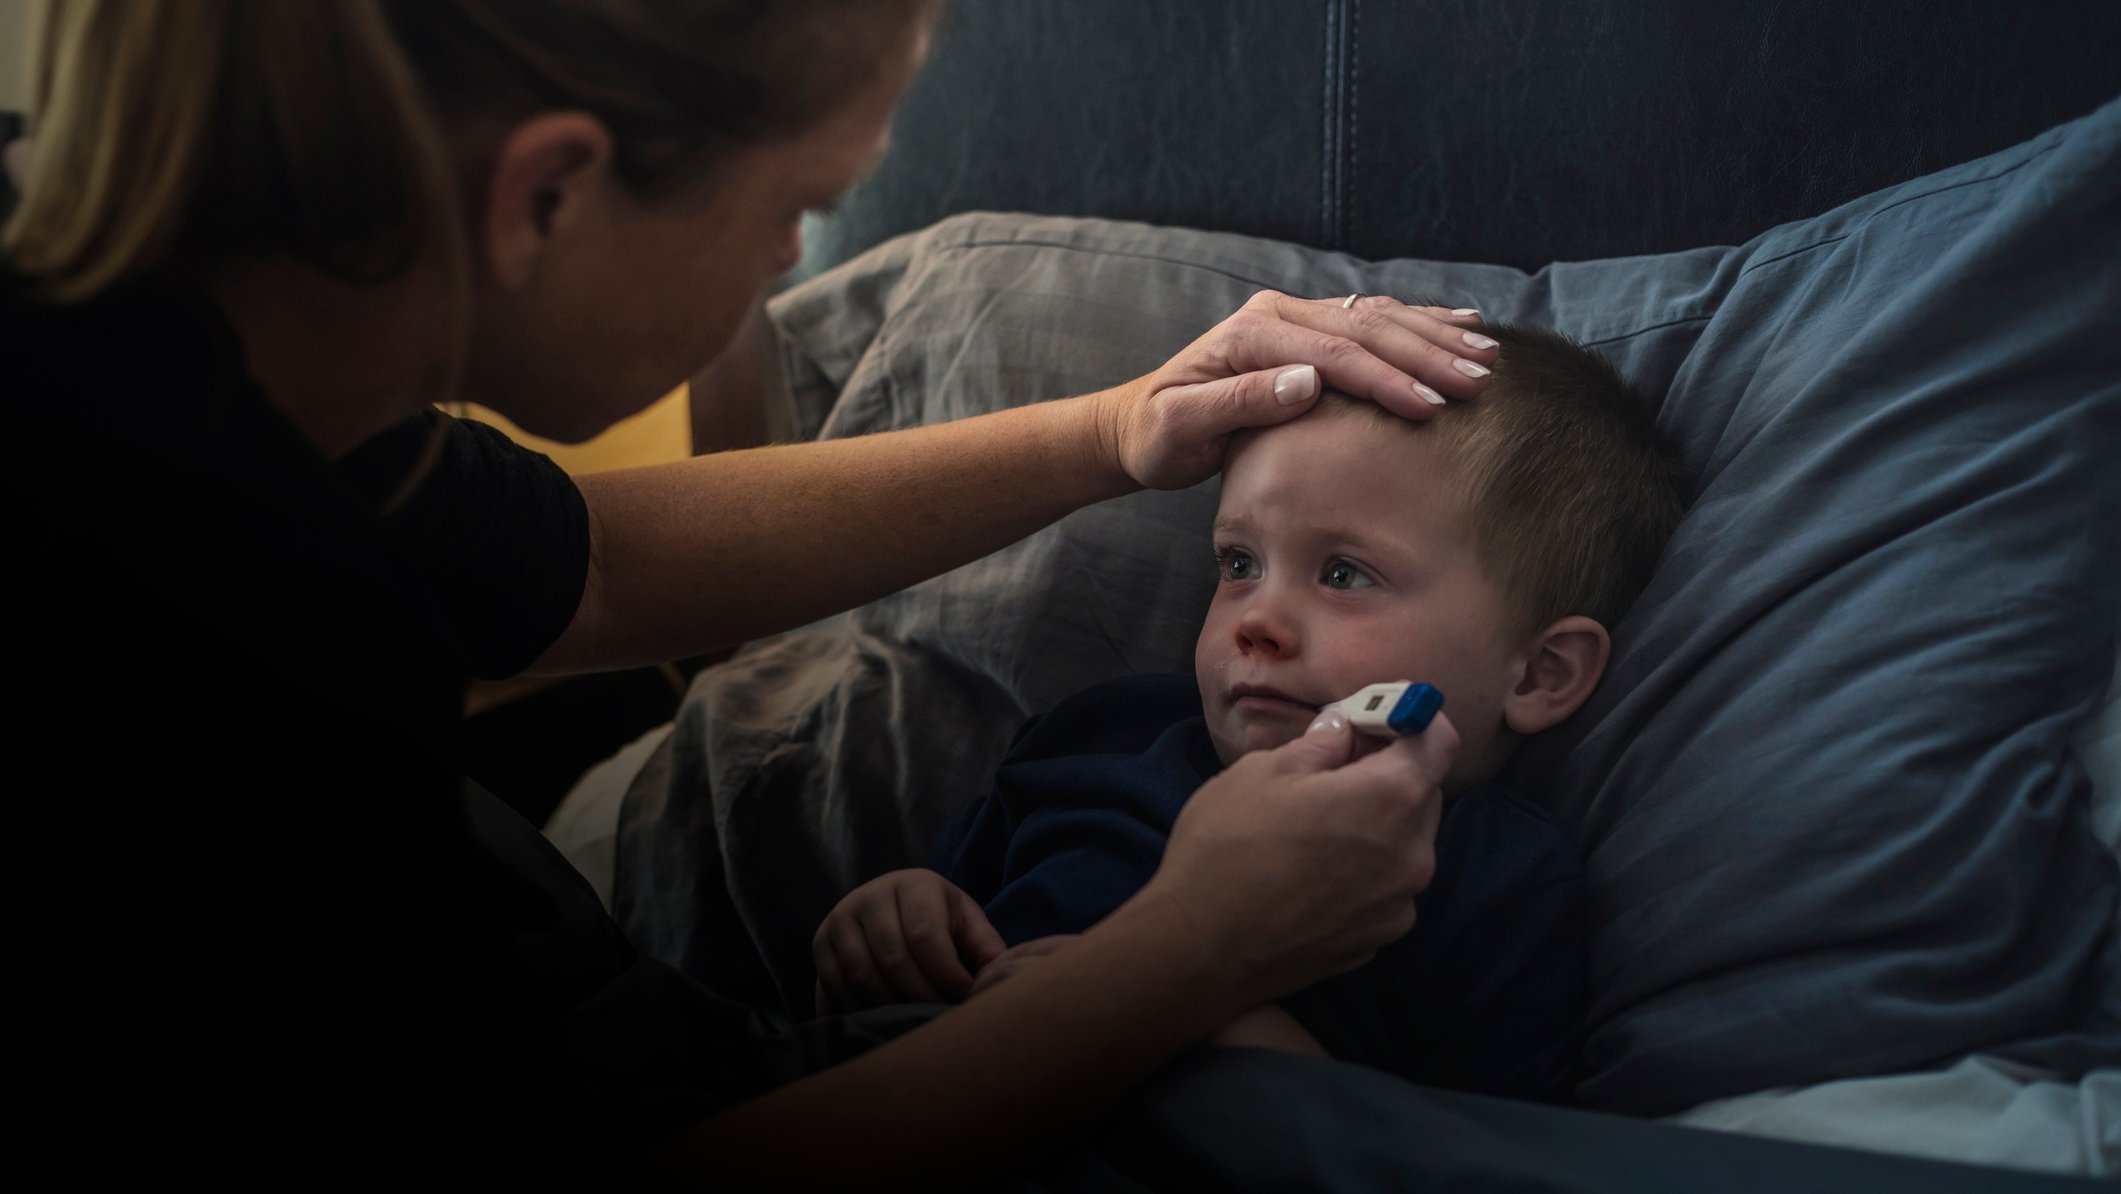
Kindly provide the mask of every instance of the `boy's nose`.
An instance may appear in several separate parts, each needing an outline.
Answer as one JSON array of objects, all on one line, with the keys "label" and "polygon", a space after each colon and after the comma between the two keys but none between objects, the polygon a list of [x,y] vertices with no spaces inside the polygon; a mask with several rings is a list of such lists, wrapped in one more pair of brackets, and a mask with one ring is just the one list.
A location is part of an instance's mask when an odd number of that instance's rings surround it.
[{"label": "boy's nose", "polygon": [[1292,622],[1264,603],[1254,603],[1237,621],[1234,628],[1234,637],[1239,650],[1245,654],[1262,654],[1282,659],[1294,654],[1297,646],[1297,636]]}]

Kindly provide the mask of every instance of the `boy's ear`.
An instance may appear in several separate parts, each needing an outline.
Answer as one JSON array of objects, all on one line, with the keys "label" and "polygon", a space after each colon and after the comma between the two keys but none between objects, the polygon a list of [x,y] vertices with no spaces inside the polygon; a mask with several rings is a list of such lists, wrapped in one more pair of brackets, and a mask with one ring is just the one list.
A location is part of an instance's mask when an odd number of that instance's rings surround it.
[{"label": "boy's ear", "polygon": [[1558,620],[1537,635],[1526,648],[1525,669],[1513,691],[1504,698],[1503,709],[1505,724],[1514,732],[1527,735],[1538,733],[1564,720],[1586,700],[1598,682],[1610,657],[1610,639],[1604,626],[1592,618],[1572,615]]}]

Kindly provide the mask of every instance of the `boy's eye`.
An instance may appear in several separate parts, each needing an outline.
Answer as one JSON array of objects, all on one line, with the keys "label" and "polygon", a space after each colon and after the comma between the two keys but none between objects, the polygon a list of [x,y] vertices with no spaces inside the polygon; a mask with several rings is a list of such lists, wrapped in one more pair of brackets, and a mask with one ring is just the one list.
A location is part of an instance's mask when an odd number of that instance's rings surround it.
[{"label": "boy's eye", "polygon": [[1375,582],[1358,567],[1345,560],[1333,560],[1328,566],[1321,580],[1327,587],[1335,589],[1349,589],[1370,586]]},{"label": "boy's eye", "polygon": [[1241,550],[1227,548],[1218,550],[1215,556],[1220,577],[1226,581],[1236,581],[1256,579],[1258,575],[1257,561]]}]

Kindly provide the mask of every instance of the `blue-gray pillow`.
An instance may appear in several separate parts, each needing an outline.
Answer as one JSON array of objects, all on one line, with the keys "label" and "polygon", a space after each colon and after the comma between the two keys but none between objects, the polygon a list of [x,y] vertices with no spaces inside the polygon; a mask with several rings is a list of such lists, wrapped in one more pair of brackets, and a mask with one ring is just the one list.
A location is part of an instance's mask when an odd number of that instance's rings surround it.
[{"label": "blue-gray pillow", "polygon": [[[917,424],[1098,387],[1147,371],[1261,286],[1319,295],[1361,291],[1449,296],[1501,318],[1551,325],[1599,347],[1660,402],[1659,420],[1701,482],[1701,496],[1636,610],[1617,628],[1614,664],[1590,706],[1527,753],[1519,768],[1583,851],[1590,883],[1593,1009],[1580,1096],[1593,1105],[1654,1114],[1761,1088],[1939,1065],[1971,1051],[2010,1053],[2066,1071],[2121,1064],[2121,959],[2115,950],[2116,874],[2086,824],[2088,785],[2066,743],[2103,690],[2121,616],[2121,149],[2121,103],[2004,153],[1903,185],[1733,248],[1519,270],[1413,261],[1371,263],[1247,238],[1095,221],[968,215],[882,248],[781,298],[772,308],[795,403],[837,436]],[[814,691],[769,722],[681,718],[668,773],[716,787],[714,815],[656,846],[668,874],[697,851],[782,990],[799,989],[808,933],[845,883],[919,857],[910,847],[982,788],[1010,724],[1085,684],[1123,671],[1184,670],[1213,581],[1204,558],[1214,485],[1086,509],[1007,551],[702,674],[694,708],[775,685],[795,652]],[[992,696],[954,703],[947,725],[894,698],[937,680]],[[645,811],[698,799],[667,784],[628,802]]]},{"label": "blue-gray pillow", "polygon": [[1727,261],[1701,334],[1664,395],[1659,420],[1702,483],[1699,497],[1629,619],[1606,682],[1575,720],[1535,745],[1524,766],[1585,851],[1592,888],[1594,1010],[1581,1097],[1593,1104],[1646,1112],[1674,1111],[1706,1095],[1943,1064],[1972,1051],[2010,1055],[2068,1072],[2121,1064],[2121,953],[2115,939],[2116,867],[2089,830],[2089,784],[2068,739],[2096,711],[2112,663],[2121,584],[2121,102],[2016,148],[1876,195],[1753,240]]}]

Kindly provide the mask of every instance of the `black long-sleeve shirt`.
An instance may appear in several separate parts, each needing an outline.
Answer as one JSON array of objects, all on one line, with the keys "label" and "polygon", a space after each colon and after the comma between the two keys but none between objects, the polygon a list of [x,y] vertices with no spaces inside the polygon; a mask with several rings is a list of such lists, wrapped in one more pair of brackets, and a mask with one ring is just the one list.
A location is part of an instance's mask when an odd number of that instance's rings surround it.
[{"label": "black long-sleeve shirt", "polygon": [[[72,308],[45,304],[0,272],[0,384],[9,432],[8,500],[14,556],[6,619],[15,698],[6,721],[17,859],[12,986],[28,1037],[12,1077],[47,1113],[26,1133],[51,1148],[116,1163],[316,1177],[401,1171],[558,1174],[600,1162],[764,1085],[741,1046],[745,1015],[631,949],[589,890],[528,823],[460,778],[457,742],[466,675],[519,670],[564,630],[582,595],[589,543],[582,497],[557,467],[481,425],[421,415],[336,463],[320,455],[247,376],[239,340],[199,293],[145,286]],[[389,517],[378,511],[436,433],[442,453],[421,487]]]}]

